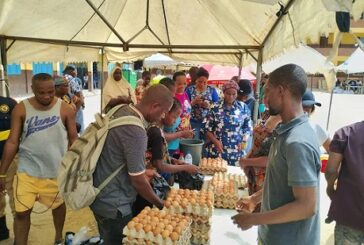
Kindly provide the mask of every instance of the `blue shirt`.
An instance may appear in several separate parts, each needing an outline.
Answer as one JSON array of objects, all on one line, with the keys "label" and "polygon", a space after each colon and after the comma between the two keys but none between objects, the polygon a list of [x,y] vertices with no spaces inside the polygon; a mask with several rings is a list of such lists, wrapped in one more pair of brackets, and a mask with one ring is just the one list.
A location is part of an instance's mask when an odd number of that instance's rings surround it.
[{"label": "blue shirt", "polygon": [[[214,134],[217,139],[223,144],[224,151],[221,155],[223,159],[227,161],[229,165],[234,165],[243,156],[244,152],[241,150],[239,150],[239,145],[241,145],[245,134],[251,135],[252,129],[252,124],[250,116],[250,111],[248,107],[245,103],[235,100],[231,108],[226,107],[224,101],[222,101],[213,107],[205,120],[205,130],[210,132]],[[211,142],[208,147],[209,157],[215,158],[219,156],[219,153],[215,147]]]},{"label": "blue shirt", "polygon": [[262,206],[262,212],[273,210],[294,201],[293,187],[316,187],[317,202],[316,214],[309,218],[297,221],[286,223],[270,225],[260,225],[258,231],[258,235],[263,244],[276,245],[288,244],[293,245],[318,245],[320,241],[319,199],[319,194],[320,190],[319,185],[320,161],[319,144],[316,136],[308,121],[307,115],[302,115],[285,124],[280,124],[273,132],[273,142],[269,153],[264,186]]},{"label": "blue shirt", "polygon": [[[164,126],[163,131],[167,133],[172,133],[176,132],[179,125],[181,121],[181,119],[182,118],[178,117],[175,122],[171,127]],[[175,150],[179,149],[179,145],[180,139],[178,138],[173,140],[169,142],[168,143],[168,150]]]}]

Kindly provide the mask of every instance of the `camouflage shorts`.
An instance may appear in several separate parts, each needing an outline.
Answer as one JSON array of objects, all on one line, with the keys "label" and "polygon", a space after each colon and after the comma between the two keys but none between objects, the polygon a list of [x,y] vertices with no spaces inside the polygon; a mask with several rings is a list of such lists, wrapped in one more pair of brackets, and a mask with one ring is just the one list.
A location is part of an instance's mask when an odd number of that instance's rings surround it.
[{"label": "camouflage shorts", "polygon": [[335,230],[335,245],[360,245],[364,244],[364,231],[362,231],[355,229],[336,223]]}]

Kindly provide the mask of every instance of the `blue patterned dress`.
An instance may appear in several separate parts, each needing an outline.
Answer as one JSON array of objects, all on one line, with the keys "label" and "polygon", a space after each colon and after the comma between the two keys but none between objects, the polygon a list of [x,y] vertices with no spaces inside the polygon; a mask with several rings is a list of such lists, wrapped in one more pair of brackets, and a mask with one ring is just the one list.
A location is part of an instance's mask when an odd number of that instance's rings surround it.
[{"label": "blue patterned dress", "polygon": [[220,156],[227,161],[229,165],[235,166],[237,161],[244,155],[244,151],[239,149],[239,145],[241,145],[243,140],[243,136],[247,134],[247,135],[251,136],[252,130],[252,122],[250,116],[250,111],[248,107],[245,103],[235,100],[231,108],[226,107],[224,101],[222,101],[214,106],[208,114],[204,122],[205,130],[214,134],[216,138],[222,142],[224,151],[221,155],[210,141],[207,146],[208,156],[209,157],[215,158]]}]

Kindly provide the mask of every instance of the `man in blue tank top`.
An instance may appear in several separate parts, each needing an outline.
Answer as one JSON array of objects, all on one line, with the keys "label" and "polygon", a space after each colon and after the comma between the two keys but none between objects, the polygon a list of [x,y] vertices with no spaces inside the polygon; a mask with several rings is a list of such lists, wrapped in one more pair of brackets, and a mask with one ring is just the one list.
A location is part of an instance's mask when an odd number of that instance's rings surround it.
[{"label": "man in blue tank top", "polygon": [[[65,205],[62,199],[59,195],[56,179],[60,162],[69,145],[71,145],[77,136],[74,111],[66,103],[55,97],[55,88],[53,79],[49,74],[41,73],[33,76],[32,81],[32,88],[34,96],[19,103],[14,109],[12,115],[12,122],[10,136],[6,143],[2,157],[0,169],[0,176],[6,176],[9,166],[15,155],[18,151],[19,158],[18,169],[14,184],[15,212],[16,210],[14,232],[16,245],[22,245],[27,243],[30,226],[30,217],[35,201],[37,201],[52,209],[52,213],[56,232],[55,239],[55,244],[62,244],[62,233],[65,217],[66,210]],[[4,192],[5,181],[0,177],[0,192]]]}]

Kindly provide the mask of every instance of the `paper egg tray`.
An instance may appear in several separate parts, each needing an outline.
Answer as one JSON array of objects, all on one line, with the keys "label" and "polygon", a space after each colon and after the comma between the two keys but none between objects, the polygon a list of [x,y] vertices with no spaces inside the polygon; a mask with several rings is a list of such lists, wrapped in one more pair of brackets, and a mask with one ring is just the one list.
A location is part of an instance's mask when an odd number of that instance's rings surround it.
[{"label": "paper egg tray", "polygon": [[237,188],[242,189],[246,188],[247,184],[247,181],[246,176],[245,176],[241,174],[221,173],[215,173],[212,179],[213,180],[234,180],[237,184]]},{"label": "paper egg tray", "polygon": [[177,214],[192,214],[200,216],[205,216],[210,217],[212,216],[214,199],[213,193],[208,191],[203,191],[176,189],[172,188],[165,202],[165,209],[172,213]]},{"label": "paper egg tray", "polygon": [[124,244],[150,244],[173,245],[177,244],[179,245],[188,244],[191,237],[191,231],[190,227],[192,222],[190,218],[179,214],[170,214],[165,211],[161,211],[155,208],[151,209],[147,206],[139,215],[135,217],[123,228],[123,234],[127,236],[123,240]]},{"label": "paper egg tray", "polygon": [[218,172],[227,172],[227,162],[221,158],[214,158],[216,159],[210,158],[203,158],[199,166],[201,172],[206,175],[212,175]]},{"label": "paper egg tray", "polygon": [[202,190],[214,191],[214,206],[218,208],[231,209],[235,209],[236,203],[238,200],[238,191],[236,182],[232,180],[215,180],[217,179],[209,181],[205,181],[204,186],[203,184]]}]

